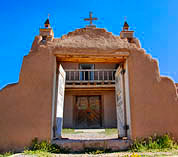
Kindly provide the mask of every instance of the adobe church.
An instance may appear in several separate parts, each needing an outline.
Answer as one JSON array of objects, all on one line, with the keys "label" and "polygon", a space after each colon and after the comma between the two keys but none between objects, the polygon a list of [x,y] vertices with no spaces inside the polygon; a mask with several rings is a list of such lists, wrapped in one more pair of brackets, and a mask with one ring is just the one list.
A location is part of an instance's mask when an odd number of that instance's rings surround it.
[{"label": "adobe church", "polygon": [[44,28],[40,28],[39,33],[34,39],[29,55],[24,57],[20,75],[19,83],[9,85],[0,91],[0,150],[7,150],[12,148],[17,149],[22,148],[30,144],[32,140],[36,137],[40,140],[53,140],[56,135],[61,133],[61,128],[80,128],[84,129],[93,128],[118,128],[118,138],[126,137],[129,139],[134,139],[138,137],[147,137],[155,133],[160,134],[169,133],[178,140],[178,84],[174,83],[170,78],[166,77],[160,76],[159,68],[157,60],[153,59],[141,46],[140,42],[134,35],[134,31],[129,30],[129,26],[126,20],[119,36],[114,35],[102,28],[97,28],[92,22],[98,18],[93,18],[91,12],[90,17],[84,20],[90,21],[90,24],[83,28],[77,29],[59,38],[54,38],[54,34],[48,17],[44,25]]}]

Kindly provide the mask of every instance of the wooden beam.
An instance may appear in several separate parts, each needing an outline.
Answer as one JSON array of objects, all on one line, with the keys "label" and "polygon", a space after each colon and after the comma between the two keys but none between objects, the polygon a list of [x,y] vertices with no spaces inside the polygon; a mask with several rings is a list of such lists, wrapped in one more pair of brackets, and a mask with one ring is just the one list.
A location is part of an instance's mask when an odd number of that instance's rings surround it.
[{"label": "wooden beam", "polygon": [[106,63],[104,62],[111,63],[115,63],[124,62],[125,60],[125,58],[123,57],[117,58],[111,57],[113,58],[109,57],[111,58],[107,57],[101,57],[103,58],[95,57],[91,58],[91,57],[82,58],[72,57],[57,57],[57,61],[62,62],[77,62],[81,63],[83,62],[94,63],[98,62],[96,63]]},{"label": "wooden beam", "polygon": [[78,49],[77,51],[63,50],[56,50],[54,53],[54,55],[58,57],[65,56],[65,57],[70,56],[86,57],[90,56],[93,57],[91,56],[106,57],[127,57],[131,54],[127,51],[113,51],[109,52],[101,51],[102,50],[98,51],[92,51],[92,52],[88,50],[86,51],[87,50],[82,50]]},{"label": "wooden beam", "polygon": [[107,85],[66,85],[65,87],[65,91],[69,91],[74,90],[74,91],[79,90],[80,92],[81,88],[83,90],[115,90],[115,84],[109,84]]},{"label": "wooden beam", "polygon": [[99,89],[97,90],[82,90],[82,93],[81,90],[68,90],[66,91],[65,89],[65,95],[79,96],[86,95],[84,96],[92,95],[90,96],[95,95],[101,95],[106,94],[112,92],[113,92],[114,94],[115,90],[108,90],[110,89],[106,90]]}]

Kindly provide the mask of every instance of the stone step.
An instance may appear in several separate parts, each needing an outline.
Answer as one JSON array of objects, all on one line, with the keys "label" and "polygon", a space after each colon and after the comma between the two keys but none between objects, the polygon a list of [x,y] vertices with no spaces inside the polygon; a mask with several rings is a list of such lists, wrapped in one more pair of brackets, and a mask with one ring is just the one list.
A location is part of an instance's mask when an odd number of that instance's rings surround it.
[{"label": "stone step", "polygon": [[84,151],[86,149],[93,149],[97,150],[104,149],[108,149],[114,151],[119,151],[128,150],[131,144],[131,140],[112,139],[102,140],[76,140],[66,139],[62,139],[60,140],[55,140],[51,142],[54,144],[56,144],[60,146],[61,148],[69,150],[72,152],[77,152]]}]

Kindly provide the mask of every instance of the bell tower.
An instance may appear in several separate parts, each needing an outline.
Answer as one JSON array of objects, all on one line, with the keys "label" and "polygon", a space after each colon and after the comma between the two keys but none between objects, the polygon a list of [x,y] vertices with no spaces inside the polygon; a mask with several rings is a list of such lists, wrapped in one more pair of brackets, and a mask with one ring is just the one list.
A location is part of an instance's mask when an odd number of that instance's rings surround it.
[{"label": "bell tower", "polygon": [[122,39],[126,38],[130,41],[133,37],[134,33],[134,31],[130,31],[129,29],[129,25],[128,25],[127,21],[125,21],[123,26],[123,30],[120,32],[120,36]]},{"label": "bell tower", "polygon": [[44,28],[40,28],[39,32],[41,33],[39,34],[42,38],[42,42],[51,41],[53,40],[54,36],[53,30],[50,25],[49,16],[48,14],[48,17],[44,24]]}]

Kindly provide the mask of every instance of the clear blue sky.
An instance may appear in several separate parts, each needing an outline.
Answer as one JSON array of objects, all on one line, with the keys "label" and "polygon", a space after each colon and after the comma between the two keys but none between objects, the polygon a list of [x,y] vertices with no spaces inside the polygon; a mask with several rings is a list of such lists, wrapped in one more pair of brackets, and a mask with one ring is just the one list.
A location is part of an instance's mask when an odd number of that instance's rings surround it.
[{"label": "clear blue sky", "polygon": [[125,15],[130,26],[135,32],[135,36],[141,40],[142,47],[146,49],[148,53],[159,60],[159,65],[161,74],[170,76],[175,82],[178,82],[178,6],[178,0],[101,0],[28,0],[9,0],[7,1],[1,1],[0,10],[0,84],[0,88],[2,88],[9,83],[17,82],[19,78],[19,74],[24,55],[28,54],[35,36],[39,34],[39,29],[43,24],[47,17],[48,13],[51,15],[50,18],[51,24],[54,30],[55,37],[59,37],[64,34],[77,28],[84,27],[87,23],[82,19],[88,17],[89,11],[92,11],[94,16],[100,19],[95,23],[98,27],[105,28],[110,32],[112,32],[118,36],[124,21]]}]

